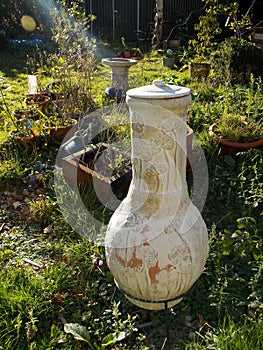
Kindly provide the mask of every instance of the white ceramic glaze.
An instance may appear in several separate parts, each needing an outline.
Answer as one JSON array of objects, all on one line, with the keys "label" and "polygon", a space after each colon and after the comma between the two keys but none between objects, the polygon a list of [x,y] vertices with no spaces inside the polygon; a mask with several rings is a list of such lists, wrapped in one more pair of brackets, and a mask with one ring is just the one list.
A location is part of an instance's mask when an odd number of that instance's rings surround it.
[{"label": "white ceramic glaze", "polygon": [[192,203],[188,194],[186,178],[186,121],[187,107],[191,100],[190,90],[182,87],[168,86],[159,81],[151,86],[128,90],[126,100],[130,111],[132,135],[132,149],[133,177],[128,194],[114,213],[109,223],[105,240],[105,245],[107,262],[117,284],[123,291],[129,300],[136,305],[147,309],[160,310],[177,304],[196,281],[203,271],[208,253],[208,244],[207,229],[199,211]]}]

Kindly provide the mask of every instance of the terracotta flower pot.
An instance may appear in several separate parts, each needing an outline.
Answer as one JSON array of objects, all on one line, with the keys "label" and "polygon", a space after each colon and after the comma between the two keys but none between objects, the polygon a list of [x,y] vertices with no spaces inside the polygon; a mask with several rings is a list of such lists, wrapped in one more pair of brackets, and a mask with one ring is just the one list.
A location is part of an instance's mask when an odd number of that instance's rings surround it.
[{"label": "terracotta flower pot", "polygon": [[47,106],[50,100],[50,99],[47,95],[39,93],[38,94],[28,95],[28,97],[26,97],[25,102],[28,106],[33,106],[33,105],[42,110]]},{"label": "terracotta flower pot", "polygon": [[[104,151],[107,152],[107,149],[113,150],[112,154],[113,158],[112,163],[118,154],[120,154],[119,150],[105,143],[100,143],[96,145],[89,145],[87,148],[63,158],[62,161],[62,168],[65,179],[70,184],[84,184],[90,187],[94,187],[98,197],[102,202],[106,202],[109,198],[112,190],[114,195],[120,195],[125,196],[128,190],[132,176],[131,165],[125,165],[118,174],[112,169],[110,164],[99,160],[99,158]],[[96,170],[96,161],[99,161],[99,168],[104,162],[105,169]]]},{"label": "terracotta flower pot", "polygon": [[[70,131],[73,127],[75,125],[66,125],[68,126],[63,126],[55,128],[56,127],[47,127],[48,132],[50,136],[50,137],[59,142],[62,142],[65,137]],[[73,136],[72,134],[71,136]]]},{"label": "terracotta flower pot", "polygon": [[257,148],[263,145],[263,138],[250,142],[236,142],[224,139],[218,136],[214,131],[214,129],[216,125],[216,123],[212,125],[211,125],[209,129],[209,133],[213,138],[219,142],[221,150],[224,155],[228,155],[235,156],[237,153],[247,151],[247,150]]},{"label": "terracotta flower pot", "polygon": [[29,150],[34,148],[37,147],[37,146],[40,141],[40,135],[38,136],[34,136],[32,133],[32,136],[29,136],[17,135],[11,132],[9,135],[13,139],[25,148]]},{"label": "terracotta flower pot", "polygon": [[210,72],[210,65],[209,63],[197,62],[191,62],[189,65],[190,76],[195,77],[204,77],[204,78],[208,76]]},{"label": "terracotta flower pot", "polygon": [[13,111],[13,115],[19,120],[24,119],[22,118],[34,120],[35,121],[39,119],[39,114],[37,110],[31,109],[27,109],[21,108],[23,109],[18,109]]},{"label": "terracotta flower pot", "polygon": [[44,123],[44,128],[49,136],[56,141],[61,142],[63,141],[67,134],[69,138],[73,136],[73,131],[71,134],[70,131],[76,124],[77,122],[78,121],[73,119],[68,121],[70,122],[66,125],[55,125],[53,126],[46,123]]}]

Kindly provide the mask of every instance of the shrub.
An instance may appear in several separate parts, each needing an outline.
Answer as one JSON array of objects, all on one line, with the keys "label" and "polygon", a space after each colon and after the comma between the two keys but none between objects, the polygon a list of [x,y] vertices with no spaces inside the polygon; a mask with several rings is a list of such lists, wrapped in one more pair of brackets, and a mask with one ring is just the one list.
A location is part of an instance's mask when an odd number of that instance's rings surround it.
[{"label": "shrub", "polygon": [[217,49],[214,54],[214,58],[212,66],[216,74],[215,79],[219,82],[225,82],[228,78],[230,83],[238,83],[242,84],[250,82],[249,81],[252,73],[255,77],[262,76],[263,72],[263,51],[258,47],[252,43],[240,38],[232,37],[227,39],[223,42],[219,44]]}]

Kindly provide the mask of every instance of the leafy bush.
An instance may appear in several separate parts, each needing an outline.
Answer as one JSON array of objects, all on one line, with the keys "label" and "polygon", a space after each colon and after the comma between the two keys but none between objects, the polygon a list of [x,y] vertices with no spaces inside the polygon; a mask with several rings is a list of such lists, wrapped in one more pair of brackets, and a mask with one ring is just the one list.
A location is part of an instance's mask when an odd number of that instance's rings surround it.
[{"label": "leafy bush", "polygon": [[212,62],[212,67],[215,73],[215,80],[218,82],[225,82],[228,78],[230,83],[238,83],[242,84],[250,82],[249,81],[252,73],[255,77],[262,76],[263,72],[263,51],[258,47],[254,44],[246,40],[240,38],[232,37],[227,39],[223,42],[218,45],[217,49],[214,54],[214,59]]}]

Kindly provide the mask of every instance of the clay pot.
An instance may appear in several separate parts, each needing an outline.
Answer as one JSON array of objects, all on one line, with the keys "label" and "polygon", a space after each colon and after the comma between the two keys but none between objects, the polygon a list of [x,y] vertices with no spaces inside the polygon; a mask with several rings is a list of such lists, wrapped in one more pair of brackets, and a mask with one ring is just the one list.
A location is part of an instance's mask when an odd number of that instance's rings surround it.
[{"label": "clay pot", "polygon": [[13,115],[19,120],[24,119],[30,119],[34,121],[38,120],[39,118],[39,114],[37,110],[31,109],[25,109],[21,108],[23,109],[18,109],[13,111]]},{"label": "clay pot", "polygon": [[44,127],[45,128],[47,135],[48,133],[50,137],[56,141],[61,142],[62,142],[66,136],[69,138],[73,136],[73,132],[71,135],[70,130],[76,125],[77,121],[73,119],[72,118],[72,122],[70,124],[64,125],[53,126],[47,125],[45,122]]},{"label": "clay pot", "polygon": [[247,151],[250,149],[260,148],[263,144],[263,138],[250,142],[236,142],[224,139],[216,135],[214,131],[216,124],[212,124],[209,129],[209,133],[213,138],[219,142],[221,150],[224,155],[228,155],[235,156],[237,153]]},{"label": "clay pot", "polygon": [[[100,201],[106,203],[109,199],[112,193],[115,195],[121,195],[123,199],[127,193],[131,180],[132,173],[131,170],[131,164],[124,166],[120,172],[114,173],[113,169],[109,168],[110,164],[109,163],[114,161],[114,157],[119,154],[119,150],[114,147],[110,147],[110,145],[105,143],[100,143],[95,145],[89,145],[87,148],[63,158],[62,161],[62,168],[65,179],[70,184],[84,184],[90,187],[95,187],[95,191]],[[113,160],[108,162],[107,165],[105,161],[105,168],[100,170],[96,169],[96,161],[99,160],[99,168],[102,162],[99,158],[103,152],[107,152],[107,148],[112,152]]]},{"label": "clay pot", "polygon": [[171,69],[173,69],[175,64],[175,58],[173,57],[165,57],[162,59],[162,63],[164,67],[165,66]]},{"label": "clay pot", "polygon": [[39,93],[39,94],[28,95],[28,97],[26,97],[25,102],[28,106],[33,106],[33,105],[42,110],[47,106],[50,100],[50,98],[44,94]]},{"label": "clay pot", "polygon": [[209,63],[195,62],[191,62],[189,66],[190,76],[195,77],[202,77],[204,78],[208,76],[210,72],[210,65]]}]

